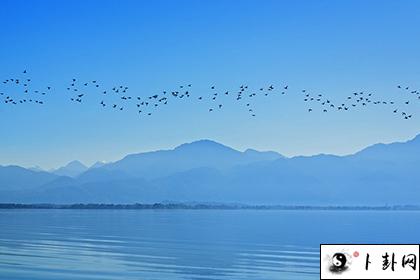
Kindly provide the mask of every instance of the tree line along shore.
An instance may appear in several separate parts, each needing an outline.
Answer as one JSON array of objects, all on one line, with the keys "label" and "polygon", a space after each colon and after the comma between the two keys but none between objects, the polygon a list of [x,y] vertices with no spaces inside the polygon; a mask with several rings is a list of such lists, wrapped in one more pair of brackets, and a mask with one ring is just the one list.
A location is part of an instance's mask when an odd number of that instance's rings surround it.
[{"label": "tree line along shore", "polygon": [[289,210],[368,210],[379,210],[383,211],[398,210],[420,210],[420,206],[416,205],[400,205],[368,206],[336,206],[332,205],[328,206],[298,205],[255,205],[233,204],[213,204],[199,203],[195,204],[181,203],[162,203],[144,204],[140,203],[130,204],[113,204],[91,203],[61,204],[51,204],[47,203],[31,204],[9,203],[0,203],[0,209],[106,209],[125,210],[170,209],[188,209],[195,210],[205,209],[238,210]]}]

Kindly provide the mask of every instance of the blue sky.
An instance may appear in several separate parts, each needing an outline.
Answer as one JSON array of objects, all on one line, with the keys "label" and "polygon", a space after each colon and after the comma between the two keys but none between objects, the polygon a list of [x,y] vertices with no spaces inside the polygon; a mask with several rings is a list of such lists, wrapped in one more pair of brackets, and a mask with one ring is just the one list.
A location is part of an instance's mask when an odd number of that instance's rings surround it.
[{"label": "blue sky", "polygon": [[[399,101],[406,100],[396,88],[398,83],[419,89],[420,2],[415,1],[30,1],[2,1],[0,16],[1,30],[0,79],[22,76],[22,70],[27,68],[35,86],[52,85],[53,93],[46,98],[44,106],[10,106],[0,103],[2,136],[0,140],[0,164],[37,165],[47,168],[58,166],[76,158],[89,165],[97,160],[112,161],[131,153],[166,148],[204,138],[212,139],[241,150],[248,148],[277,151],[288,156],[323,153],[348,154],[374,143],[407,140],[420,133],[420,101],[405,108],[415,115],[411,121],[404,121],[391,113],[389,107],[376,107],[344,113],[309,112],[301,97],[301,89],[323,94],[334,100],[343,100],[354,91],[372,92],[384,99]],[[191,83],[193,96],[210,94],[209,85],[215,85],[220,91],[237,89],[241,83],[256,88],[273,84],[277,87],[289,84],[288,96],[260,98],[253,104],[257,117],[251,118],[244,107],[226,99],[224,109],[210,114],[208,107],[195,101],[174,102],[147,118],[140,118],[134,109],[117,112],[100,108],[100,94],[91,94],[82,105],[70,102],[65,89],[73,77],[84,81],[96,80],[106,87],[127,85],[132,96],[144,96],[176,88],[182,84]]]}]

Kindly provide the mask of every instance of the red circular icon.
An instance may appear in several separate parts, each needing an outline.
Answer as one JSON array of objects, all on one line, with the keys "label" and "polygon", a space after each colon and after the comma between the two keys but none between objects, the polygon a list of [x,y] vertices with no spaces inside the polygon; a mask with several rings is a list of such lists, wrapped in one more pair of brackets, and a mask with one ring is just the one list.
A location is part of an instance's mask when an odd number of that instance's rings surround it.
[{"label": "red circular icon", "polygon": [[356,250],[353,254],[354,257],[358,257],[359,256],[359,252],[357,251]]}]

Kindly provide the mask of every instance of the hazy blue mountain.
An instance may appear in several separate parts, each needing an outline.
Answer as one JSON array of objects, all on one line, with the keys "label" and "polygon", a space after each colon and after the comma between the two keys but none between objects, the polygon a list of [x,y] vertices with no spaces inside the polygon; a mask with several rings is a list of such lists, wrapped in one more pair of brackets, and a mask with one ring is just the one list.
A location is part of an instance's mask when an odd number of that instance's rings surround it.
[{"label": "hazy blue mountain", "polygon": [[[31,195],[37,188],[40,188],[44,185],[56,179],[58,176],[50,173],[39,171],[34,171],[20,167],[16,166],[0,166],[0,202],[20,202],[24,198]],[[49,199],[47,196],[45,199]]]},{"label": "hazy blue mountain", "polygon": [[208,140],[202,140],[181,145],[172,150],[165,150],[143,153],[129,155],[122,159],[116,162],[107,164],[101,168],[112,170],[119,170],[136,177],[140,177],[150,179],[157,178],[196,168],[205,167],[209,167],[219,169],[224,169],[238,165],[248,164],[254,162],[269,160],[274,160],[283,157],[275,152],[258,152],[253,150],[249,150],[242,152],[233,149],[216,142]]},{"label": "hazy blue mountain", "polygon": [[42,203],[46,202],[61,203],[88,203],[92,202],[109,203],[136,203],[144,194],[143,188],[147,185],[142,179],[123,179],[112,181],[112,180],[104,182],[82,182],[72,178],[66,177],[61,177],[35,190],[29,191],[22,195],[19,201],[25,203]]},{"label": "hazy blue mountain", "polygon": [[41,171],[35,171],[27,169],[17,166],[0,166],[0,190],[20,190],[24,189],[35,188],[52,181],[58,177],[56,175]]},{"label": "hazy blue mountain", "polygon": [[263,152],[252,149],[248,149],[244,151],[244,153],[245,155],[250,162],[256,162],[270,160],[275,160],[280,158],[284,158],[283,156],[278,153],[271,151],[265,151]]},{"label": "hazy blue mountain", "polygon": [[60,176],[64,176],[75,177],[81,174],[87,170],[89,169],[79,161],[75,160],[76,161],[73,161],[64,166],[52,171],[52,173],[53,173]]},{"label": "hazy blue mountain", "polygon": [[410,162],[419,161],[420,159],[419,153],[420,149],[420,134],[413,139],[405,142],[399,142],[388,144],[376,144],[366,148],[359,152],[351,156],[359,160],[370,160],[374,161],[395,162],[399,161],[404,162]]},{"label": "hazy blue mountain", "polygon": [[38,172],[43,172],[47,171],[45,170],[39,166],[33,166],[26,169]]},{"label": "hazy blue mountain", "polygon": [[105,163],[100,161],[97,161],[97,162],[93,164],[93,165],[88,168],[90,169],[97,168],[101,167],[105,165]]},{"label": "hazy blue mountain", "polygon": [[119,180],[130,179],[134,177],[130,175],[123,171],[117,170],[110,170],[102,168],[94,168],[88,170],[80,175],[76,177],[78,182],[83,182],[81,183],[90,182],[99,182],[114,181]]},{"label": "hazy blue mountain", "polygon": [[[348,156],[320,155],[305,157],[286,158],[276,153],[250,150],[241,152],[209,140],[204,140],[182,145],[172,150],[160,151],[130,155],[117,162],[90,169],[75,177],[60,177],[46,173],[29,171],[22,168],[0,169],[1,202],[20,202],[85,203],[89,202],[104,203],[121,203],[173,201],[186,202],[193,201],[262,204],[323,205],[351,205],[420,204],[420,173],[418,169],[420,162],[420,136],[403,143],[380,144],[369,147],[353,155]],[[34,175],[42,176],[30,183]],[[21,177],[21,173],[25,174],[26,181]]]}]

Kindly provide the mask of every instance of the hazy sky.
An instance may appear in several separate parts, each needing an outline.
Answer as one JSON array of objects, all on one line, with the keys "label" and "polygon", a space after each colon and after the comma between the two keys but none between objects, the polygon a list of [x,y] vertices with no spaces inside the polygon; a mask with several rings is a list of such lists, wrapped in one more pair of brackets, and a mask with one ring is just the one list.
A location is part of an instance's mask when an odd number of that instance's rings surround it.
[{"label": "hazy sky", "polygon": [[[54,90],[43,106],[11,106],[0,102],[0,164],[39,165],[49,169],[76,158],[89,165],[97,160],[112,161],[131,153],[173,147],[185,142],[208,138],[242,150],[246,148],[277,151],[287,156],[323,153],[348,154],[374,143],[408,140],[420,132],[420,101],[405,108],[415,116],[408,122],[392,114],[390,106],[375,107],[344,113],[308,112],[299,92],[304,88],[313,93],[321,93],[335,100],[343,100],[354,91],[371,92],[386,99],[406,100],[396,88],[399,83],[420,89],[420,1],[414,1],[212,1],[13,1],[1,1],[0,18],[0,42],[1,80],[19,76],[25,68],[36,86],[52,85]],[[254,88],[273,84],[277,87],[289,84],[289,96],[259,98],[254,107],[257,117],[251,118],[244,107],[227,100],[223,110],[209,114],[208,107],[193,100],[174,102],[147,118],[139,117],[135,109],[118,112],[103,109],[98,105],[99,96],[92,95],[82,104],[71,104],[65,89],[73,77],[82,80],[97,80],[108,87],[121,84],[129,86],[129,94],[143,96],[177,88],[180,84],[191,83],[193,96],[210,94],[209,85],[215,85],[220,91],[237,89],[242,83]]]}]

